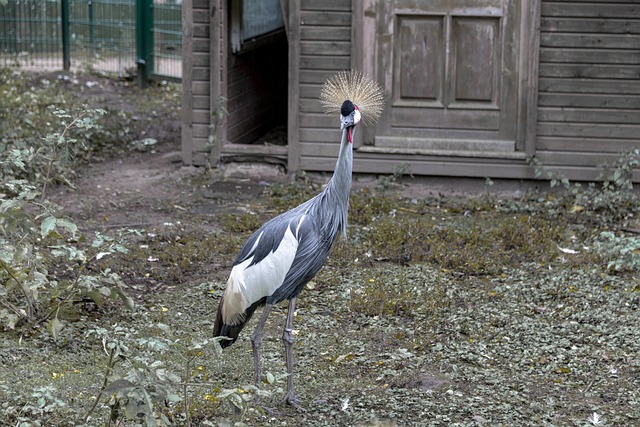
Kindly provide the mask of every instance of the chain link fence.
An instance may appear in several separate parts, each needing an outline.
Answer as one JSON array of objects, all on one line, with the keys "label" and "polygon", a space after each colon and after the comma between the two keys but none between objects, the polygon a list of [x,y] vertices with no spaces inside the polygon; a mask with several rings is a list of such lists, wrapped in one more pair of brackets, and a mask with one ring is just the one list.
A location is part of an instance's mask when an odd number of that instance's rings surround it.
[{"label": "chain link fence", "polygon": [[60,70],[64,68],[80,69],[85,68],[121,74],[134,74],[140,63],[150,65],[145,71],[147,78],[167,78],[180,79],[182,68],[181,50],[182,46],[181,29],[181,0],[7,0],[6,4],[0,3],[0,66],[19,66],[27,69],[50,70]]}]

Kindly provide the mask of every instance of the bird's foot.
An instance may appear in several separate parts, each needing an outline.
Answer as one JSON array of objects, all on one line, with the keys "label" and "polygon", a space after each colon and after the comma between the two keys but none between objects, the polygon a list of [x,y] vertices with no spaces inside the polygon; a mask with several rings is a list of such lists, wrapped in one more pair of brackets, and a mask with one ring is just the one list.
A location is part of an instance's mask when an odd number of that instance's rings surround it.
[{"label": "bird's foot", "polygon": [[274,408],[269,408],[265,406],[260,405],[259,408],[265,413],[269,415],[275,415],[279,416],[284,414],[280,412]]},{"label": "bird's foot", "polygon": [[288,393],[285,398],[285,402],[289,405],[293,407],[300,412],[306,412],[306,409],[303,408],[300,403],[294,396],[293,394]]}]

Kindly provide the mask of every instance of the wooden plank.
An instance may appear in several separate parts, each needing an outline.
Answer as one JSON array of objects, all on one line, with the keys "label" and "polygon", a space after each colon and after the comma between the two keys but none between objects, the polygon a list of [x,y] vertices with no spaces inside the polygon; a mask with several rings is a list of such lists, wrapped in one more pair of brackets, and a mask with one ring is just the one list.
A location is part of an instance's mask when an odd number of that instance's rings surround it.
[{"label": "wooden plank", "polygon": [[193,67],[191,64],[192,68],[192,73],[193,73],[192,77],[194,81],[208,81],[210,77],[209,72],[210,72],[210,68],[206,67]]},{"label": "wooden plank", "polygon": [[[524,159],[517,161],[510,159],[481,159],[435,155],[425,156],[409,154],[368,152],[359,150],[354,153],[354,173],[384,174],[393,173],[398,164],[408,164],[410,173],[416,175],[468,177],[486,178],[535,179],[534,168],[528,165]],[[573,181],[595,180],[601,174],[601,169],[597,167],[587,167],[572,165],[551,165],[547,166],[550,171]],[[335,157],[324,157],[302,156],[301,161],[301,168],[306,170],[331,171],[335,166]],[[640,172],[633,175],[636,182],[640,179]],[[555,153],[548,153],[552,159]],[[543,157],[548,154],[540,152]]]},{"label": "wooden plank", "polygon": [[395,107],[390,111],[391,117],[391,127],[416,128],[464,129],[472,128],[478,130],[494,130],[496,131],[500,129],[500,112],[493,110],[462,110],[448,109],[443,115],[425,115],[421,109],[406,107]]},{"label": "wooden plank", "polygon": [[324,114],[312,113],[313,114],[306,113],[300,115],[300,127],[305,128],[324,128],[333,129],[339,128],[337,117],[338,117],[337,113],[334,117]]},{"label": "wooden plank", "polygon": [[540,35],[539,26],[541,10],[541,0],[529,1],[524,13],[520,51],[519,67],[523,70],[519,90],[522,94],[519,101],[516,140],[516,147],[518,151],[524,152],[530,157],[534,155],[536,148],[537,106],[539,86],[540,48]]},{"label": "wooden plank", "polygon": [[350,42],[326,41],[307,41],[300,43],[300,51],[301,55],[331,56],[345,56],[350,54],[351,44]]},{"label": "wooden plank", "polygon": [[541,34],[540,40],[541,46],[546,47],[592,48],[611,49],[636,49],[640,47],[640,35],[618,34],[620,35],[594,34],[583,34],[550,32],[546,32]]},{"label": "wooden plank", "polygon": [[301,128],[299,134],[299,142],[301,147],[303,142],[310,142],[314,143],[325,142],[339,143],[341,138],[341,133],[339,129],[319,128]]},{"label": "wooden plank", "polygon": [[301,98],[306,99],[319,99],[320,93],[321,93],[322,85],[318,84],[300,84],[300,92],[299,94]]},{"label": "wooden plank", "polygon": [[542,150],[556,150],[574,152],[572,151],[583,152],[613,152],[618,153],[622,151],[630,149],[637,145],[637,140],[619,139],[591,138],[560,137],[544,136],[539,136],[537,144],[537,149]]},{"label": "wooden plank", "polygon": [[192,127],[192,131],[194,140],[197,138],[208,138],[210,133],[210,127],[207,123],[207,125],[199,124],[194,124]]},{"label": "wooden plank", "polygon": [[[354,158],[353,173],[382,174],[389,174],[394,172],[398,164],[409,164],[409,174],[418,175],[460,177],[524,179],[531,180],[536,179],[533,168],[523,160],[519,162],[505,162],[471,159],[467,160],[463,158],[442,156],[419,156],[407,154],[389,154],[382,156],[377,153],[356,152]],[[602,169],[595,167],[583,167],[571,165],[548,165],[548,170],[560,176],[564,176],[573,181],[594,181],[600,174]],[[335,165],[335,159],[326,157],[305,157],[301,158],[301,168],[306,170],[323,171],[331,171]],[[636,173],[633,178],[637,183],[640,178],[640,173]]]},{"label": "wooden plank", "polygon": [[609,138],[628,139],[633,140],[637,143],[640,132],[640,123],[635,125],[607,124],[598,124],[547,122],[538,121],[538,136],[556,136],[579,137],[604,138]]},{"label": "wooden plank", "polygon": [[424,13],[425,9],[428,13],[442,15],[449,14],[456,16],[468,15],[480,17],[493,17],[502,16],[506,9],[504,0],[481,0],[463,1],[441,0],[428,0],[428,5],[424,6],[424,2],[413,0],[395,0],[392,6],[395,14],[417,14]]},{"label": "wooden plank", "polygon": [[210,57],[208,53],[192,53],[192,62],[194,67],[209,67]]},{"label": "wooden plank", "polygon": [[640,55],[638,50],[617,50],[595,49],[579,49],[541,48],[540,55],[540,63],[576,63],[599,64],[623,64],[636,65],[640,64]]},{"label": "wooden plank", "polygon": [[193,52],[207,53],[209,52],[210,44],[210,39],[206,39],[202,38],[203,39],[194,39],[193,42]]},{"label": "wooden plank", "polygon": [[194,109],[192,115],[192,123],[197,124],[204,124],[209,125],[211,121],[211,113],[208,108],[204,110]]},{"label": "wooden plank", "polygon": [[206,10],[194,10],[193,13],[193,24],[204,24],[208,25],[210,21],[209,16],[209,10],[205,9]]},{"label": "wooden plank", "polygon": [[210,107],[209,100],[209,96],[193,96],[193,109],[199,109],[204,110],[209,108]]},{"label": "wooden plank", "polygon": [[351,28],[347,26],[343,27],[312,26],[306,25],[300,28],[300,39],[303,41],[317,40],[332,41],[351,41]]},{"label": "wooden plank", "polygon": [[[444,138],[421,138],[389,137],[381,137],[379,136],[375,138],[375,148],[393,148],[415,150],[423,152],[430,151],[435,151],[462,152],[467,156],[477,156],[481,151],[487,155],[497,156],[497,152],[504,153],[509,153],[509,156],[515,153],[515,146],[514,141],[495,140],[483,141],[473,139],[467,140]],[[521,157],[523,153],[516,154]],[[469,153],[477,153],[473,155]]]},{"label": "wooden plank", "polygon": [[574,93],[607,94],[640,94],[640,80],[616,80],[594,79],[572,79],[550,78],[543,77],[539,79],[539,92]]},{"label": "wooden plank", "polygon": [[587,5],[578,3],[544,1],[542,5],[541,13],[543,17],[582,17],[605,18],[613,18],[636,19],[640,18],[640,4],[634,3],[628,4],[609,4],[595,3]]},{"label": "wooden plank", "polygon": [[565,32],[588,33],[632,34],[640,34],[640,20],[616,19],[597,19],[587,18],[583,19],[569,18],[555,18],[543,17],[541,21],[540,28],[542,32]]},{"label": "wooden plank", "polygon": [[208,166],[210,165],[209,154],[208,152],[195,152],[193,158],[193,163],[191,163],[195,166]]},{"label": "wooden plank", "polygon": [[299,145],[300,111],[300,80],[301,66],[300,55],[301,17],[300,2],[295,1],[289,4],[288,60],[288,112],[287,121],[288,157],[287,165],[289,172],[294,172],[298,170],[300,165]]},{"label": "wooden plank", "polygon": [[208,157],[208,161],[210,161],[210,154],[212,143],[210,142],[208,137],[206,138],[200,138],[194,139],[194,145],[193,154],[194,158],[197,154],[195,153],[202,152],[206,152]]},{"label": "wooden plank", "polygon": [[312,70],[306,69],[300,71],[300,83],[305,84],[318,84],[322,85],[326,82],[328,78],[336,74],[338,72],[334,70]]},{"label": "wooden plank", "polygon": [[268,145],[256,144],[224,144],[222,148],[222,153],[225,154],[248,155],[275,155],[277,156],[286,157],[288,149],[287,146]]},{"label": "wooden plank", "polygon": [[299,108],[301,113],[323,113],[323,110],[319,100],[317,99],[301,98],[299,101]]},{"label": "wooden plank", "polygon": [[558,107],[540,107],[538,110],[538,117],[541,122],[561,122],[584,123],[598,123],[621,124],[636,124],[640,123],[640,110],[610,109],[585,109]]},{"label": "wooden plank", "polygon": [[301,0],[300,9],[304,11],[318,10],[321,11],[325,10],[338,11],[344,11],[351,12],[351,0],[324,0],[320,1],[316,0]]},{"label": "wooden plank", "polygon": [[192,88],[194,95],[206,95],[206,96],[210,95],[210,86],[209,82],[204,82],[196,81],[192,83]]},{"label": "wooden plank", "polygon": [[588,64],[552,64],[546,63],[540,65],[539,77],[573,78],[608,79],[635,79],[640,78],[640,65],[610,65]]},{"label": "wooden plank", "polygon": [[[536,157],[540,162],[546,166],[557,165],[570,165],[584,167],[591,167],[599,169],[606,164],[613,164],[620,154],[617,152],[610,152],[606,153],[600,152],[571,152],[553,151],[549,152],[541,151],[536,153]],[[633,148],[631,145],[629,149]]]},{"label": "wooden plank", "polygon": [[[210,104],[209,111],[214,112],[226,107],[225,102],[227,95],[227,49],[228,45],[227,36],[229,33],[227,25],[228,19],[227,0],[211,0],[209,13],[210,19],[209,25],[211,29],[210,46],[210,78],[209,85]],[[220,158],[220,150],[223,142],[227,140],[227,129],[224,125],[213,128],[209,127],[209,131],[208,135],[212,138],[214,143],[210,147],[210,163],[217,164]]]},{"label": "wooden plank", "polygon": [[539,93],[539,106],[546,106],[573,107],[595,108],[628,109],[640,109],[640,95],[595,95],[591,94]]},{"label": "wooden plank", "polygon": [[193,119],[194,97],[192,85],[193,81],[192,77],[193,69],[193,35],[192,31],[193,25],[193,0],[183,0],[181,16],[182,22],[182,52],[183,56],[182,73],[182,93],[181,106],[182,110],[181,121],[181,148],[182,160],[185,165],[193,165]]},{"label": "wooden plank", "polygon": [[207,40],[210,36],[209,30],[209,26],[207,25],[192,25],[193,27],[193,37],[196,38],[207,38]]},{"label": "wooden plank", "polygon": [[313,56],[300,56],[300,68],[303,69],[326,70],[332,70],[337,71],[349,69],[350,63],[350,56],[325,56],[321,57]]},{"label": "wooden plank", "polygon": [[322,11],[301,11],[301,22],[304,22],[304,25],[319,26],[329,26],[327,27],[336,26],[349,26],[351,22],[351,14],[347,12],[335,12],[320,10]]}]

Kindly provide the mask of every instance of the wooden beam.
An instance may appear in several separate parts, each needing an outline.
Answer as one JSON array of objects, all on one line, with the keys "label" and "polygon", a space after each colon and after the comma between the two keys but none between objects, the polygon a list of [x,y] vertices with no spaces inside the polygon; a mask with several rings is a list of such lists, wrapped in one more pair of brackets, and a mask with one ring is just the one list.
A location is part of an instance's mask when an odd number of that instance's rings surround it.
[{"label": "wooden beam", "polygon": [[[219,111],[226,110],[226,102],[227,90],[226,86],[227,78],[227,51],[228,37],[226,0],[212,0],[210,12],[210,76],[210,114],[213,115]],[[220,158],[221,147],[226,139],[226,131],[225,120],[224,118],[218,123],[212,123],[210,118],[209,139],[213,141],[210,147],[210,163],[214,164],[218,162]]]},{"label": "wooden beam", "polygon": [[296,172],[300,166],[299,141],[299,122],[300,116],[299,103],[300,59],[300,38],[301,16],[301,6],[299,1],[290,2],[288,20],[289,24],[288,43],[289,56],[288,63],[288,127],[287,131],[288,151],[288,163],[287,165],[289,173]]},{"label": "wooden beam", "polygon": [[182,89],[182,105],[181,128],[181,144],[182,160],[185,165],[193,165],[193,138],[192,117],[194,101],[192,86],[193,81],[192,77],[193,69],[193,0],[183,0],[182,9]]},{"label": "wooden beam", "polygon": [[537,117],[539,82],[540,52],[540,34],[541,0],[529,0],[526,4],[522,14],[523,39],[519,48],[524,49],[521,53],[525,59],[524,69],[522,71],[524,81],[521,85],[521,102],[518,121],[519,126],[516,137],[516,146],[518,150],[525,152],[527,156],[533,156],[536,150],[537,134]]}]

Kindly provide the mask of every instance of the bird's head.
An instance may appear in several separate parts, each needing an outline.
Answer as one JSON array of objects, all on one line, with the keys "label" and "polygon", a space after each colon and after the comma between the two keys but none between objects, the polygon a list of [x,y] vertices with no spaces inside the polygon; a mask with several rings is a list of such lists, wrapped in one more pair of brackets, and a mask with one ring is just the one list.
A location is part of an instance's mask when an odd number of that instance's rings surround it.
[{"label": "bird's head", "polygon": [[342,105],[340,111],[340,130],[347,129],[348,142],[353,143],[353,130],[356,125],[360,122],[361,118],[361,114],[357,106],[353,102],[349,100],[345,100]]},{"label": "bird's head", "polygon": [[361,120],[366,125],[376,122],[382,111],[384,104],[384,97],[382,89],[376,82],[360,71],[343,71],[331,77],[325,82],[320,95],[320,101],[324,108],[325,113],[333,115],[339,107],[340,111],[340,129],[347,132],[348,142],[353,143],[353,131],[355,127]]}]

